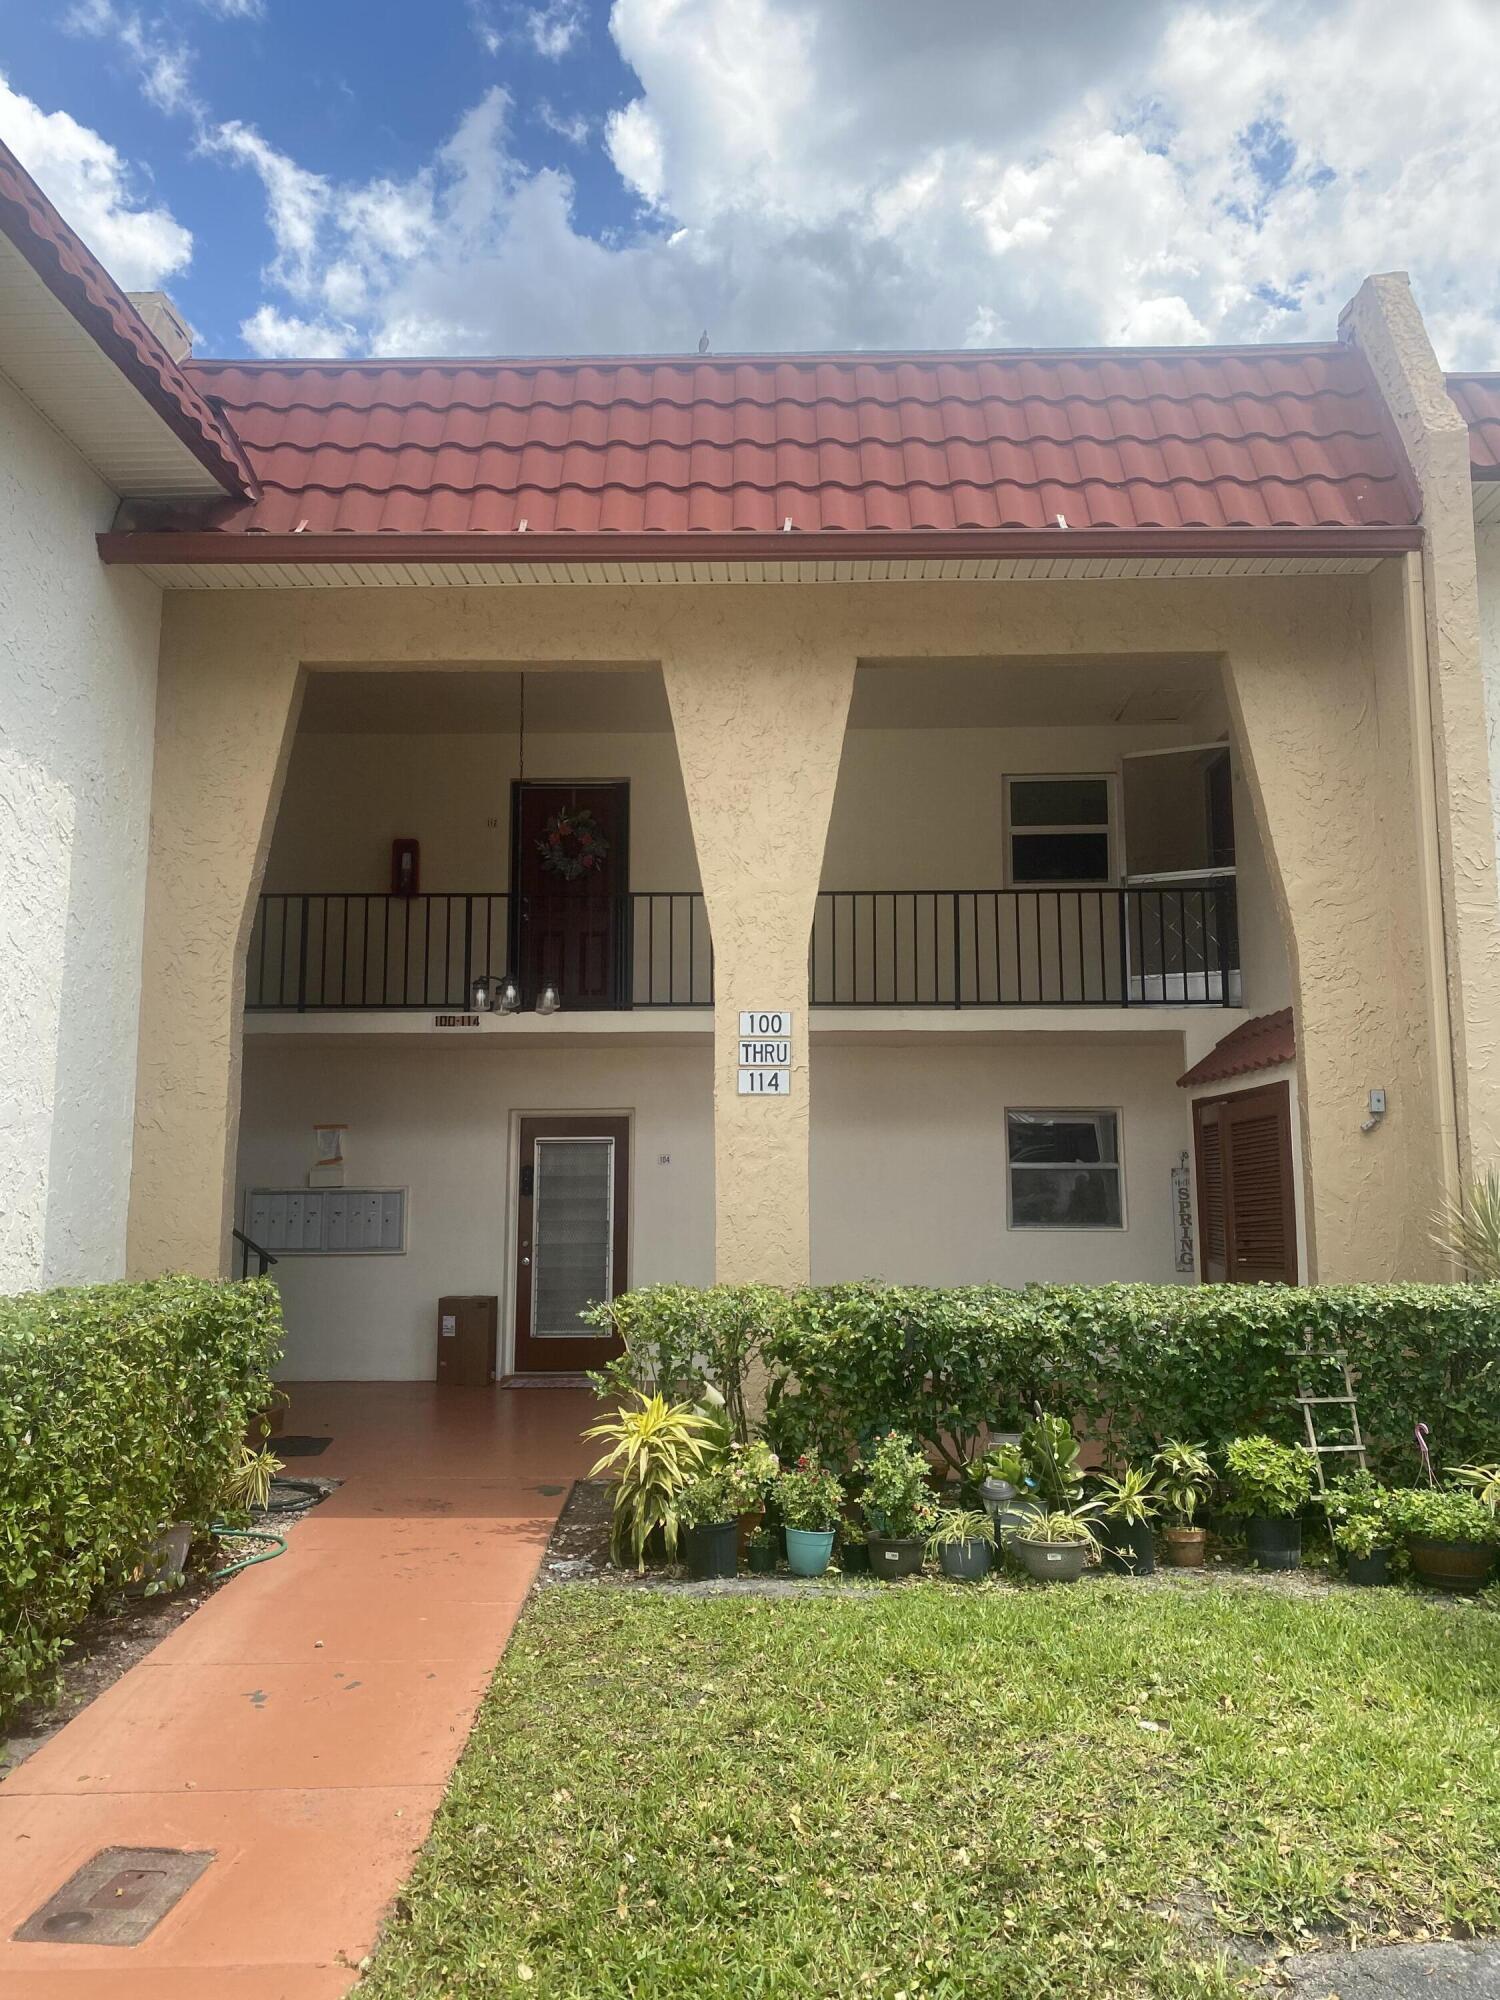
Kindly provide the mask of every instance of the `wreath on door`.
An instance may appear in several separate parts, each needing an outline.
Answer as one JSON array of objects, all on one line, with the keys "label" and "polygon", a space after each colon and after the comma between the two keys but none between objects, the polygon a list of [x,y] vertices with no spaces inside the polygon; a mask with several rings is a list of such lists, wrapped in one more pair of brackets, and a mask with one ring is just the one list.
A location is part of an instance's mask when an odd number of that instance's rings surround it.
[{"label": "wreath on door", "polygon": [[586,808],[561,810],[548,819],[536,847],[545,870],[570,882],[599,871],[610,851],[610,843],[600,830],[592,812]]}]

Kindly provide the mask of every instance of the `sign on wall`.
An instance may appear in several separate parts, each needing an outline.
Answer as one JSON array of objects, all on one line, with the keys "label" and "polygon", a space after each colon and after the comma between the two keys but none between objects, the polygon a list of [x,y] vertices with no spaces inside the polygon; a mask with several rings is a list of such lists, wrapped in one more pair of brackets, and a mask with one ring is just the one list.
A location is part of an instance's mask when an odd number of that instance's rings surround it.
[{"label": "sign on wall", "polygon": [[789,1009],[760,1008],[740,1011],[739,1016],[738,1057],[738,1094],[744,1096],[787,1097],[790,1092],[793,1016]]},{"label": "sign on wall", "polygon": [[1189,1154],[1183,1150],[1178,1165],[1171,1170],[1171,1207],[1175,1244],[1175,1270],[1190,1274],[1196,1267]]}]

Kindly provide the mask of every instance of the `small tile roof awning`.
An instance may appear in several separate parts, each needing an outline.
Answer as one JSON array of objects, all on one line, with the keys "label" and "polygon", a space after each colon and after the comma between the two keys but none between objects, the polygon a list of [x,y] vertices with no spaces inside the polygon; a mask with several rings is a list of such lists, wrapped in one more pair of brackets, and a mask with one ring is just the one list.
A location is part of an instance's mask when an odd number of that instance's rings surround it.
[{"label": "small tile roof awning", "polygon": [[14,249],[44,286],[223,492],[241,501],[256,492],[252,472],[234,434],[142,320],[123,293],[6,146],[0,142],[0,237]]},{"label": "small tile roof awning", "polygon": [[1190,1087],[1227,1080],[1242,1075],[1291,1063],[1295,1059],[1296,1047],[1292,1008],[1286,1008],[1250,1019],[1236,1027],[1178,1079],[1179,1087]]},{"label": "small tile roof awning", "polygon": [[1446,380],[1450,395],[1469,428],[1471,478],[1477,481],[1500,480],[1500,373],[1450,375]]},{"label": "small tile roof awning", "polygon": [[242,442],[261,494],[196,513],[137,514],[133,531],[104,538],[110,560],[342,562],[484,558],[526,561],[676,556],[1042,555],[1067,559],[1167,553],[1378,556],[1419,543],[1417,500],[1364,359],[1351,346],[1338,344],[1251,348],[450,361],[295,362],[190,361],[184,373]]}]

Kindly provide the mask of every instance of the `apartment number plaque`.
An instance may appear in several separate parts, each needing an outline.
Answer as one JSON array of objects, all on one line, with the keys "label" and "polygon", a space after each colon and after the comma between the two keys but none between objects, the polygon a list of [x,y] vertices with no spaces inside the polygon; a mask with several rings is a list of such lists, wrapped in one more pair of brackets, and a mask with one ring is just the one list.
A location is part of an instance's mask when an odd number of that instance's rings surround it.
[{"label": "apartment number plaque", "polygon": [[790,1009],[758,1008],[739,1012],[738,1059],[738,1095],[786,1098],[790,1094],[793,1016]]}]

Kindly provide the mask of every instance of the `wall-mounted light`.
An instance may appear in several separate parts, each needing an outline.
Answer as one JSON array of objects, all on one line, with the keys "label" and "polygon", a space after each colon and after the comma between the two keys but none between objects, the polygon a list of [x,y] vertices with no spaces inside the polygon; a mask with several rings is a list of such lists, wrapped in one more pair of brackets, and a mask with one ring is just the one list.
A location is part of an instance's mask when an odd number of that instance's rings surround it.
[{"label": "wall-mounted light", "polygon": [[543,989],[536,1002],[536,1012],[541,1015],[552,1015],[560,1010],[560,997],[555,986],[548,984]]}]

